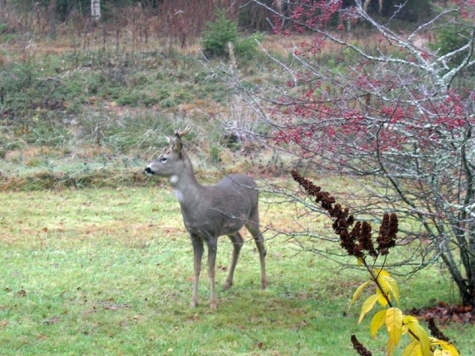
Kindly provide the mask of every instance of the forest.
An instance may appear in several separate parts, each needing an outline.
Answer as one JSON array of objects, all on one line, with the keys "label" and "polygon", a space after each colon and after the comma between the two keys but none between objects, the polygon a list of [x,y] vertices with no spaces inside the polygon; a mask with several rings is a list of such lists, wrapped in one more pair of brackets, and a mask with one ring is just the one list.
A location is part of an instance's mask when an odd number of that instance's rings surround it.
[{"label": "forest", "polygon": [[[93,9],[100,8],[98,13],[103,22],[125,25],[130,18],[128,14],[139,12],[150,20],[153,25],[149,30],[160,36],[173,36],[179,38],[184,35],[188,37],[200,36],[207,21],[213,20],[215,9],[226,9],[230,18],[237,23],[240,31],[252,33],[256,31],[265,32],[272,32],[272,12],[269,8],[276,7],[284,14],[289,14],[298,6],[308,1],[301,1],[265,0],[256,2],[252,1],[210,0],[191,1],[187,0],[150,0],[146,1],[118,0],[43,0],[39,1],[27,0],[10,1],[2,0],[0,6],[7,7],[13,7],[22,17],[25,26],[29,22],[27,14],[34,15],[36,21],[41,22],[40,29],[46,31],[58,23],[73,22],[79,17],[83,20],[96,17]],[[379,17],[382,21],[393,18],[409,23],[419,23],[431,17],[433,5],[446,6],[447,1],[425,0],[406,0],[403,7],[400,0],[363,0],[363,5],[368,14]],[[355,5],[355,0],[341,0],[342,9],[349,8]]]}]

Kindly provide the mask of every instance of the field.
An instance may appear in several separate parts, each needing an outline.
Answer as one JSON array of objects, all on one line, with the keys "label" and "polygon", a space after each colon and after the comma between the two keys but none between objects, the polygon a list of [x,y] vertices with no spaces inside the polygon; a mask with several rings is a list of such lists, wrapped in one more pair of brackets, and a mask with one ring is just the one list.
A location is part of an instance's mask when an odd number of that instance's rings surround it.
[{"label": "field", "polygon": [[[189,308],[193,275],[192,248],[185,230],[176,198],[166,182],[146,179],[141,170],[166,144],[165,135],[191,125],[185,144],[202,182],[216,182],[223,174],[233,172],[252,173],[263,187],[268,182],[298,190],[288,173],[300,163],[300,157],[286,156],[274,149],[269,126],[262,125],[234,81],[250,93],[262,87],[286,87],[289,79],[278,63],[293,60],[288,48],[309,38],[298,36],[285,38],[286,44],[268,34],[260,44],[275,61],[261,51],[248,58],[204,60],[197,38],[189,39],[185,47],[158,38],[140,42],[128,28],[120,35],[106,27],[75,32],[64,26],[58,28],[58,40],[46,40],[44,33],[0,31],[0,304],[0,355],[356,355],[349,338],[353,334],[376,355],[384,355],[387,335],[382,331],[374,341],[369,338],[369,317],[357,324],[362,299],[345,315],[354,291],[369,276],[355,267],[355,261],[344,255],[337,242],[311,240],[320,251],[338,252],[339,256],[317,254],[302,249],[310,240],[304,236],[298,241],[275,231],[309,230],[314,236],[330,232],[332,223],[323,215],[302,213],[302,206],[277,203],[278,197],[268,192],[261,193],[260,210],[267,250],[268,288],[261,291],[258,255],[248,233],[231,289],[223,293],[218,287],[218,311],[212,312],[208,305],[209,290],[206,268],[201,272],[199,308]],[[401,309],[423,308],[443,303],[457,304],[457,290],[443,265],[434,265],[414,275],[397,277],[401,292]],[[475,354],[474,326],[453,322],[439,327],[453,340],[463,355]],[[309,174],[320,177],[315,181],[340,199],[345,196],[346,177],[325,177],[311,167]],[[227,238],[221,238],[218,249],[217,282],[224,284],[232,249]],[[319,54],[319,62],[337,72],[346,69],[332,46]],[[352,39],[372,48],[379,45],[378,37],[363,32]],[[396,257],[409,254],[407,246],[398,246],[392,253]],[[233,134],[252,132],[255,136],[233,138]]]},{"label": "field", "polygon": [[[246,243],[237,268],[234,286],[227,292],[219,291],[219,308],[215,314],[208,308],[208,287],[205,269],[200,284],[200,307],[190,310],[192,274],[192,254],[191,245],[182,225],[179,207],[172,192],[164,186],[141,188],[91,189],[1,193],[0,238],[2,286],[0,292],[0,341],[3,355],[36,355],[40,354],[83,355],[354,355],[349,338],[353,333],[377,355],[383,353],[384,337],[369,341],[367,320],[358,326],[359,305],[352,308],[347,316],[343,316],[355,289],[366,277],[363,271],[343,268],[315,254],[300,251],[288,238],[280,237],[267,239],[269,288],[263,291],[259,287],[259,270],[258,255],[251,240]],[[421,307],[435,304],[438,300],[453,301],[453,291],[445,275],[434,268],[400,281],[403,308]],[[474,350],[473,327],[459,324],[443,325],[443,331],[455,340],[462,354],[469,355]],[[294,213],[291,207],[272,204],[272,196],[263,195],[261,206],[263,225],[275,220],[285,225]],[[223,284],[232,248],[227,239],[223,237],[219,244],[217,282]]]}]

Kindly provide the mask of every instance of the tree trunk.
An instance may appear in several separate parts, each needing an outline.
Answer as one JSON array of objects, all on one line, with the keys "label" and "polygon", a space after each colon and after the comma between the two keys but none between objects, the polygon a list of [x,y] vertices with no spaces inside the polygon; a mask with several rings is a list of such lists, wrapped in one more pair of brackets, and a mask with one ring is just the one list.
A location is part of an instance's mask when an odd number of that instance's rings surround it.
[{"label": "tree trunk", "polygon": [[101,16],[100,1],[101,0],[91,0],[91,17],[96,21],[100,20]]},{"label": "tree trunk", "polygon": [[49,27],[49,36],[51,40],[55,40],[56,38],[56,20],[55,16],[56,4],[56,0],[50,0],[49,9],[48,7]]}]

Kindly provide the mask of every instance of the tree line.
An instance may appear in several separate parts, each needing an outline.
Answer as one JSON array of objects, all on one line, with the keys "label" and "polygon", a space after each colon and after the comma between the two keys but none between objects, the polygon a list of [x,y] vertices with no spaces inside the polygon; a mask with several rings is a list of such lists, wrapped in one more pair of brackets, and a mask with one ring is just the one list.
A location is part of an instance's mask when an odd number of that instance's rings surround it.
[{"label": "tree line", "polygon": [[[198,1],[180,0],[143,0],[138,2],[131,0],[26,0],[0,0],[0,8],[10,8],[22,15],[29,14],[39,16],[43,15],[49,22],[50,28],[58,23],[74,21],[79,17],[83,19],[92,17],[97,20],[99,16],[93,10],[100,8],[100,20],[104,22],[117,22],[124,21],[124,14],[140,11],[144,16],[158,18],[163,25],[162,32],[167,35],[167,29],[176,29],[180,22],[186,22],[186,27],[178,29],[188,36],[200,36],[206,22],[214,19],[215,10],[227,10],[230,19],[237,22],[240,30],[250,32],[273,32],[272,20],[273,14],[272,10],[278,8],[281,14],[291,14],[298,6],[309,6],[317,0],[297,0],[293,1],[283,0],[261,0],[256,2],[244,0],[202,0]],[[400,0],[361,0],[368,14],[379,18],[383,21],[393,18],[406,22],[417,23],[426,19],[431,15],[431,9],[435,6],[443,6],[446,1],[426,0],[407,0],[403,7]],[[341,0],[341,8],[345,9],[356,5],[360,0]]]}]

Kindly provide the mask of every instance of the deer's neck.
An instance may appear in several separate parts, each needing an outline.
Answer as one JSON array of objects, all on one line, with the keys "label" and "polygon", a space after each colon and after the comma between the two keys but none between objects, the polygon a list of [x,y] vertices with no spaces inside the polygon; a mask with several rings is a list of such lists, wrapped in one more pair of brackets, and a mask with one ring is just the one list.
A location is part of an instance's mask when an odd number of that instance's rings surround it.
[{"label": "deer's neck", "polygon": [[201,197],[202,187],[197,181],[194,173],[193,168],[191,163],[187,157],[184,157],[184,163],[183,170],[178,174],[172,175],[170,178],[170,182],[181,205],[190,205],[194,203],[199,201]]}]

